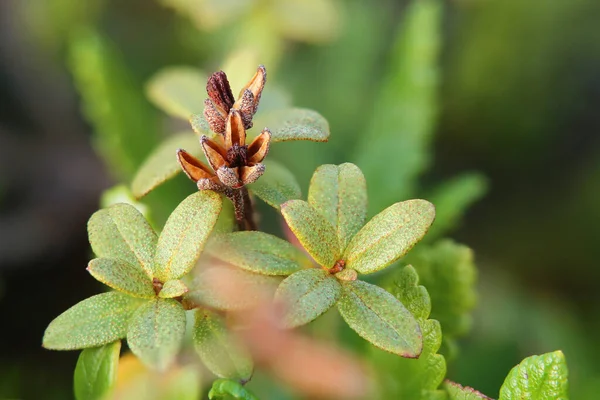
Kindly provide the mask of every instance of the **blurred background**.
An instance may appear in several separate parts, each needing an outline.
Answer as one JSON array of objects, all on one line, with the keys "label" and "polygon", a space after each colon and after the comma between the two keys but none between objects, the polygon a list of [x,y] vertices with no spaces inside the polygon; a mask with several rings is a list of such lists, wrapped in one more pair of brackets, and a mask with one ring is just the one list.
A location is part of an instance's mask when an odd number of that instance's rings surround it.
[{"label": "blurred background", "polygon": [[[428,5],[410,14],[408,0],[1,0],[0,9],[0,398],[69,399],[77,352],[50,352],[41,348],[42,334],[49,321],[78,301],[104,289],[84,271],[90,255],[85,222],[98,207],[106,188],[130,183],[138,166],[165,137],[190,127],[157,109],[147,84],[164,67],[183,66],[210,73],[221,68],[231,75],[235,92],[261,62],[268,67],[270,98],[317,110],[329,120],[332,134],[328,144],[286,143],[272,147],[272,158],[285,162],[296,175],[305,194],[312,171],[322,163],[356,162],[367,176],[372,214],[393,202],[412,197],[430,198],[446,212],[435,235],[449,237],[472,248],[478,270],[477,301],[471,324],[448,352],[448,378],[495,397],[507,372],[525,356],[563,349],[569,365],[572,399],[595,399],[600,391],[600,346],[596,337],[600,326],[600,111],[600,2],[589,0],[550,1],[544,0],[416,0]],[[158,225],[193,186],[180,175],[144,199]],[[263,208],[263,224],[272,231],[279,225],[274,212]],[[198,113],[206,94],[201,90],[197,93]]]}]

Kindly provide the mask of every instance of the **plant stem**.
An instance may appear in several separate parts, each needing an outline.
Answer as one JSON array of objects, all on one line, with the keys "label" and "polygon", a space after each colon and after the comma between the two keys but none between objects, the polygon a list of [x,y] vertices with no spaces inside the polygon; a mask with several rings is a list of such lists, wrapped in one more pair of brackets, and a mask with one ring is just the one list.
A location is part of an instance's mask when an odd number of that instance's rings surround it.
[{"label": "plant stem", "polygon": [[231,200],[234,207],[235,218],[239,231],[244,231],[257,230],[257,225],[254,219],[254,211],[252,202],[248,190],[244,187],[225,192],[226,196]]},{"label": "plant stem", "polygon": [[252,231],[257,230],[257,225],[255,219],[255,215],[253,205],[248,191],[246,187],[243,187],[240,189],[243,200],[243,202],[246,230],[250,230]]}]

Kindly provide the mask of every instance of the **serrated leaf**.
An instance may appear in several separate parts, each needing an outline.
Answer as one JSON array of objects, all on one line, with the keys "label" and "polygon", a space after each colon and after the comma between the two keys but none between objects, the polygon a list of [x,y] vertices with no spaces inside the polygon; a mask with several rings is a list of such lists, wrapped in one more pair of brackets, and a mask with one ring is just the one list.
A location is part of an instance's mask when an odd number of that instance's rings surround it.
[{"label": "serrated leaf", "polygon": [[204,106],[203,103],[206,96],[206,75],[201,71],[191,67],[169,67],[160,71],[153,76],[147,84],[146,89],[148,99],[167,114],[187,120],[193,114],[203,110]]},{"label": "serrated leaf", "polygon": [[102,258],[98,258],[91,261],[88,265],[87,269],[94,278],[112,288],[125,293],[136,297],[149,298],[156,297],[151,280],[143,271],[125,261],[116,259]]},{"label": "serrated leaf", "polygon": [[307,109],[297,108],[289,108],[281,110],[275,111],[265,116],[264,122],[271,132],[271,143],[276,142],[298,140],[306,140],[320,142],[326,142],[330,134],[328,121],[325,118],[315,111]]},{"label": "serrated leaf", "polygon": [[319,264],[327,268],[333,267],[336,261],[340,260],[341,252],[339,248],[337,236],[334,228],[315,208],[305,201],[299,200],[291,200],[281,205],[281,212],[286,222],[294,234],[303,246],[315,260]]},{"label": "serrated leaf", "polygon": [[447,380],[445,380],[444,387],[448,395],[449,400],[493,400],[476,390],[472,388],[467,386],[463,387],[463,386],[457,383]]},{"label": "serrated leaf", "polygon": [[209,399],[216,399],[225,398],[229,395],[236,399],[245,400],[260,400],[242,385],[238,382],[226,379],[217,379],[213,384],[208,394]]},{"label": "serrated leaf", "polygon": [[345,251],[343,256],[346,261],[346,266],[364,274],[373,273],[386,267],[405,255],[413,246],[423,238],[435,218],[435,207],[425,200],[415,199],[394,204],[375,216],[352,238]]},{"label": "serrated leaf", "polygon": [[190,291],[183,281],[179,280],[171,280],[166,282],[165,282],[158,296],[161,298],[173,298],[181,296]]},{"label": "serrated leaf", "polygon": [[221,317],[211,311],[200,309],[196,311],[196,319],[193,337],[194,345],[196,350],[203,362],[209,370],[219,377],[245,381],[249,380],[253,372],[253,363],[248,352],[244,349],[242,345],[227,329]]},{"label": "serrated leaf", "polygon": [[43,340],[43,346],[48,349],[59,350],[73,350],[100,346],[121,339],[126,336],[128,322],[143,301],[119,292],[110,292],[93,296],[80,302],[67,310],[52,321],[46,329]]},{"label": "serrated leaf", "polygon": [[177,206],[167,221],[158,241],[154,263],[155,277],[164,282],[180,278],[191,270],[198,259],[206,241],[213,229],[222,207],[222,200],[219,194],[211,191],[200,191],[189,196]]},{"label": "serrated leaf", "polygon": [[99,400],[104,398],[111,390],[115,384],[117,375],[121,345],[120,341],[115,342],[99,347],[84,349],[80,354],[75,368],[74,377],[74,392],[76,400]]},{"label": "serrated leaf", "polygon": [[95,212],[90,219],[87,226],[90,244],[97,257],[118,259],[140,268],[149,278],[153,278],[153,261],[157,240],[156,234],[142,214],[132,205],[121,203]]},{"label": "serrated leaf", "polygon": [[360,169],[354,164],[346,163],[338,166],[334,165],[321,165],[315,172],[311,180],[308,196],[308,202],[326,218],[336,230],[341,252],[345,249],[352,238],[364,225],[367,211],[367,193],[366,182]]},{"label": "serrated leaf", "polygon": [[525,358],[522,362],[511,370],[505,380],[500,390],[499,400],[528,399],[535,400],[539,399],[568,400],[568,372],[564,354],[560,351]]},{"label": "serrated leaf", "polygon": [[214,257],[237,267],[256,273],[267,275],[281,275],[286,276],[312,264],[300,249],[298,249],[290,243],[275,236],[266,233],[255,231],[246,231],[219,235],[214,238],[207,247],[207,252]]},{"label": "serrated leaf", "polygon": [[279,209],[281,204],[289,200],[301,198],[301,192],[300,187],[294,175],[285,166],[273,161],[266,161],[265,164],[266,169],[263,175],[254,183],[248,186],[252,193],[274,208]]},{"label": "serrated leaf", "polygon": [[440,321],[446,339],[463,335],[471,328],[471,312],[476,303],[476,268],[474,264],[472,250],[466,246],[458,244],[450,240],[442,240],[431,246],[422,246],[406,257],[406,262],[411,263],[419,274],[422,284],[428,289],[433,307],[431,317]]},{"label": "serrated leaf", "polygon": [[127,342],[132,352],[147,366],[160,370],[164,370],[173,362],[181,347],[185,332],[186,320],[185,312],[181,304],[171,299],[155,299],[147,302],[138,309],[130,320],[127,332]]},{"label": "serrated leaf", "polygon": [[337,304],[340,313],[349,326],[365,339],[377,347],[403,357],[416,358],[421,354],[423,346],[423,337],[418,323],[414,317],[403,304],[392,295],[380,287],[358,280],[354,281],[342,282],[342,295]]},{"label": "serrated leaf", "polygon": [[154,150],[143,163],[138,170],[131,184],[131,189],[134,196],[139,199],[164,182],[174,177],[182,171],[176,156],[176,151],[181,148],[197,158],[203,159],[203,153],[198,138],[190,132],[180,132],[168,138],[160,144]]},{"label": "serrated leaf", "polygon": [[277,290],[275,296],[276,301],[285,304],[286,311],[282,321],[284,326],[291,328],[303,325],[312,321],[331,308],[339,299],[342,291],[342,287],[336,278],[332,276],[329,272],[319,268],[311,268],[294,273],[282,281]]}]

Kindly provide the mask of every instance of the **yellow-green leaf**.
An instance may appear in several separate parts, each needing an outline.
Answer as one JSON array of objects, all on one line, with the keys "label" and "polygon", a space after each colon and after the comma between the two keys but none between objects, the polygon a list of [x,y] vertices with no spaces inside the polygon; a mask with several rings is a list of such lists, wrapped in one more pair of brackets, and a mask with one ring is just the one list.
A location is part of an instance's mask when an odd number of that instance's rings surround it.
[{"label": "yellow-green leaf", "polygon": [[446,380],[444,386],[448,395],[449,400],[493,400],[476,390],[470,387],[461,385],[452,381]]},{"label": "yellow-green leaf", "polygon": [[301,192],[300,187],[294,175],[285,166],[273,161],[265,161],[265,173],[254,183],[248,186],[252,193],[268,204],[279,210],[281,204],[289,200],[301,198]]},{"label": "yellow-green leaf", "polygon": [[277,1],[273,3],[271,12],[276,15],[274,22],[282,35],[289,39],[305,42],[315,42],[320,43],[327,42],[334,39],[339,31],[340,25],[340,14],[336,3],[330,0],[289,0],[285,1]]},{"label": "yellow-green leaf", "polygon": [[222,200],[219,194],[211,191],[200,191],[189,196],[175,209],[167,221],[158,241],[154,263],[156,277],[163,282],[174,279],[178,279],[190,271],[198,259],[206,241],[216,222],[222,207]]},{"label": "yellow-green leaf", "polygon": [[98,257],[118,259],[125,261],[136,267],[140,268],[151,279],[153,275],[153,261],[157,240],[156,234],[144,217],[134,206],[124,203],[120,203],[94,213],[88,223],[89,241],[94,252]]},{"label": "yellow-green leaf", "polygon": [[171,299],[158,299],[149,301],[138,309],[130,320],[127,332],[127,342],[133,353],[147,366],[160,370],[165,370],[174,360],[181,348],[185,332],[186,322],[185,312],[181,304]]},{"label": "yellow-green leaf", "polygon": [[282,281],[276,292],[275,299],[283,304],[286,310],[283,320],[284,326],[291,328],[303,325],[312,321],[331,308],[338,300],[341,294],[342,289],[338,280],[326,271],[319,268],[311,268],[294,273]]},{"label": "yellow-green leaf", "polygon": [[179,280],[172,280],[165,282],[158,296],[161,298],[173,298],[181,296],[188,292],[189,290],[183,281]]},{"label": "yellow-green leaf", "polygon": [[152,281],[144,272],[125,261],[116,259],[102,258],[98,258],[91,261],[88,265],[87,269],[94,278],[112,288],[125,293],[136,297],[149,298],[155,297]]},{"label": "yellow-green leaf", "polygon": [[192,155],[203,160],[203,153],[198,138],[189,131],[175,134],[163,142],[151,153],[138,170],[131,184],[131,189],[134,196],[139,199],[164,182],[174,177],[182,171],[177,159],[176,152],[180,148],[185,150]]},{"label": "yellow-green leaf", "polygon": [[227,329],[222,318],[217,314],[207,310],[199,309],[196,313],[196,319],[193,337],[194,345],[196,350],[203,362],[209,370],[219,377],[245,381],[249,380],[253,372],[253,363],[249,354],[235,336],[230,333]]},{"label": "yellow-green leaf", "polygon": [[325,218],[323,215],[307,202],[300,200],[292,200],[282,204],[281,209],[282,214],[286,222],[292,231],[303,246],[320,265],[329,268],[333,267],[336,261],[340,259],[341,254],[336,233],[333,227]]},{"label": "yellow-green leaf", "polygon": [[367,191],[365,178],[359,168],[355,164],[346,163],[338,166],[334,165],[321,165],[314,173],[309,187],[308,202],[319,211],[332,225],[336,229],[341,251],[345,249],[350,240],[364,225],[367,211]]},{"label": "yellow-green leaf", "polygon": [[113,387],[116,381],[121,344],[120,340],[100,347],[84,349],[80,354],[75,368],[74,377],[74,392],[76,400],[97,400],[104,399]]},{"label": "yellow-green leaf", "polygon": [[43,346],[48,349],[59,350],[73,350],[100,346],[121,339],[126,336],[128,322],[134,313],[144,301],[118,292],[110,292],[93,296],[80,302],[63,313],[52,321],[46,329],[43,340]]},{"label": "yellow-green leaf", "polygon": [[276,142],[296,140],[306,140],[320,142],[326,142],[330,134],[328,121],[325,118],[315,111],[307,109],[297,108],[288,108],[270,113],[264,117],[264,122],[271,132],[271,142]]},{"label": "yellow-green leaf", "polygon": [[413,246],[423,238],[435,218],[435,207],[425,200],[415,199],[394,204],[375,216],[355,235],[348,245],[344,253],[344,258],[346,262],[346,266],[364,274],[372,273],[382,269],[404,256]]},{"label": "yellow-green leaf", "polygon": [[201,71],[191,67],[169,67],[160,71],[153,76],[147,84],[146,89],[148,98],[159,108],[168,114],[186,120],[193,114],[203,110],[204,106],[203,104],[206,97],[206,75]]},{"label": "yellow-green leaf", "polygon": [[414,317],[401,302],[388,292],[379,287],[362,281],[357,281],[342,282],[342,295],[337,304],[340,313],[349,326],[362,337],[383,350],[408,358],[416,358],[421,354],[423,346],[423,340],[420,326]]},{"label": "yellow-green leaf", "polygon": [[233,265],[255,273],[267,275],[289,275],[307,266],[311,265],[311,261],[305,256],[303,252],[288,242],[270,234],[256,231],[246,231],[219,235],[214,237],[207,247],[207,252],[214,257]]},{"label": "yellow-green leaf", "polygon": [[226,398],[230,396],[235,399],[244,400],[259,400],[258,398],[240,383],[232,380],[224,379],[217,379],[213,384],[208,394],[208,398],[211,400],[216,399]]}]

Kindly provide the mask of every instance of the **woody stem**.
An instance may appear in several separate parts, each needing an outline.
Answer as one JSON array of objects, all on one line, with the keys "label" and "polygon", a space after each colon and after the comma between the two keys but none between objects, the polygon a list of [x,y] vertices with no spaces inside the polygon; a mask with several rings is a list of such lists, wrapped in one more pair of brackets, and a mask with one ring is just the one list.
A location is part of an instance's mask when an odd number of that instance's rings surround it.
[{"label": "woody stem", "polygon": [[244,186],[242,188],[229,191],[224,194],[231,200],[234,208],[235,217],[239,232],[240,231],[253,230],[257,230],[257,225],[254,219],[254,212],[252,203],[248,191]]},{"label": "woody stem", "polygon": [[255,219],[255,215],[252,202],[248,191],[245,186],[240,189],[243,200],[243,204],[245,221],[245,230],[250,230],[252,231],[257,230],[257,225]]}]

